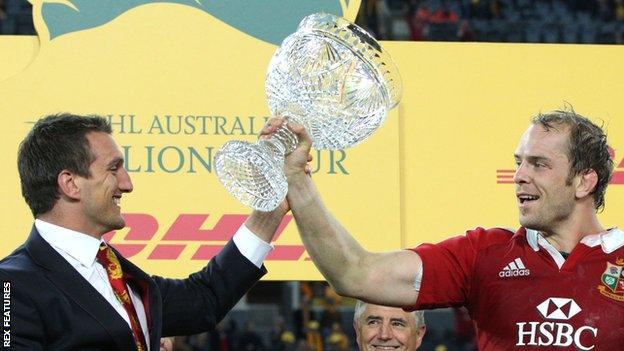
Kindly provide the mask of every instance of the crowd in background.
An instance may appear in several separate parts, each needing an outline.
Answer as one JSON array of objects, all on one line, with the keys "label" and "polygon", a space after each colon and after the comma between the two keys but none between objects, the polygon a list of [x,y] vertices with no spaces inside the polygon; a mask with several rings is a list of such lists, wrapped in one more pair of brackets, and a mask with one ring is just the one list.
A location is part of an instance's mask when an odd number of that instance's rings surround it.
[{"label": "crowd in background", "polygon": [[363,0],[356,22],[374,34],[375,38],[387,40],[509,42],[554,43],[624,44],[624,0],[434,0]]},{"label": "crowd in background", "polygon": [[[291,311],[282,311],[270,320],[253,318],[253,308],[239,315],[234,311],[219,324],[215,331],[192,336],[175,338],[175,351],[349,351],[358,350],[353,327],[353,314],[354,300],[340,297],[325,282],[301,282],[299,286],[299,306]],[[442,311],[426,312],[425,317],[428,328],[420,350],[450,351],[475,351],[473,324],[464,309],[453,310],[449,309]],[[282,284],[278,282],[266,282],[261,284]],[[284,314],[291,313],[290,317]]]},{"label": "crowd in background", "polygon": [[[552,43],[624,44],[624,0],[362,0],[356,23],[373,33],[376,38],[384,40],[508,42]],[[31,5],[27,0],[0,0],[0,34],[11,35],[34,35]]]},{"label": "crowd in background", "polygon": [[0,0],[0,35],[35,35],[35,31],[32,16],[32,5],[26,0]]}]

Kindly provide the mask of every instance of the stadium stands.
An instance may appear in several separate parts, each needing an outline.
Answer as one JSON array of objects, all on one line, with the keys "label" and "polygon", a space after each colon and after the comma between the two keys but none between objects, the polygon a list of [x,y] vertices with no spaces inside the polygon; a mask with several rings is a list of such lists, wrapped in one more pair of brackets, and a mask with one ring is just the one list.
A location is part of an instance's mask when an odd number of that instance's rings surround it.
[{"label": "stadium stands", "polygon": [[[512,0],[508,1],[488,0],[413,0],[409,1],[393,0],[363,0],[358,16],[357,23],[374,33],[377,38],[389,40],[467,41],[490,42],[568,43],[599,44],[619,44],[623,43],[624,23],[624,0],[579,1],[567,0]],[[386,14],[380,14],[378,9],[388,9]],[[468,31],[473,33],[468,37],[460,35]]]}]

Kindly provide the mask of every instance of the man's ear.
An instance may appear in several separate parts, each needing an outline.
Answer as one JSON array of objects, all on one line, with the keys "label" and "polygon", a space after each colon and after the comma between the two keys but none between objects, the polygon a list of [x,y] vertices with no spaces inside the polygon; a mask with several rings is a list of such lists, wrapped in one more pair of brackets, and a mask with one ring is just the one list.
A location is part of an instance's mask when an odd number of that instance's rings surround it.
[{"label": "man's ear", "polygon": [[588,169],[578,174],[575,178],[576,192],[575,196],[579,199],[583,198],[593,193],[598,181],[598,176],[594,169]]},{"label": "man's ear", "polygon": [[426,325],[421,326],[418,330],[419,337],[422,341],[422,339],[424,336],[426,332]]},{"label": "man's ear", "polygon": [[422,343],[422,341],[426,332],[426,325],[422,325],[424,326],[419,327],[416,332],[416,349],[418,349]]},{"label": "man's ear", "polygon": [[57,181],[60,194],[74,200],[80,199],[80,179],[73,173],[67,170],[62,170],[57,177]]}]

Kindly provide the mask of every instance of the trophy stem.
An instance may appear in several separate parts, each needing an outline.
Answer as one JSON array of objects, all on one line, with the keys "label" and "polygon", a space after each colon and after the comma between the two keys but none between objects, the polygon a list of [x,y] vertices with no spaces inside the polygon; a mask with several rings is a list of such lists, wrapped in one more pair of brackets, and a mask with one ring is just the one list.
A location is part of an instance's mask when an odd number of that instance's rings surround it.
[{"label": "trophy stem", "polygon": [[227,190],[236,198],[244,204],[260,211],[270,211],[276,208],[285,198],[287,191],[287,181],[283,171],[284,157],[293,151],[299,142],[297,136],[287,128],[287,121],[277,131],[270,136],[259,140],[253,144],[242,141],[228,141],[215,156],[215,168],[218,178]]},{"label": "trophy stem", "polygon": [[298,139],[296,135],[287,128],[287,120],[274,134],[267,138],[261,139],[257,142],[260,146],[265,147],[272,151],[275,155],[280,155],[282,159],[285,156],[291,153],[296,147],[298,143]]}]

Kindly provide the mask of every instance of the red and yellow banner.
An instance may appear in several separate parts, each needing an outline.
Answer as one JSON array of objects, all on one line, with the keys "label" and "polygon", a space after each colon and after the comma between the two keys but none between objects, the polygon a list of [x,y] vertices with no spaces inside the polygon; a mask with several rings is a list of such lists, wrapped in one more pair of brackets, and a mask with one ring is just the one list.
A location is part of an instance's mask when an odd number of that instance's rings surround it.
[{"label": "red and yellow banner", "polygon": [[[7,163],[0,177],[0,190],[5,203],[0,220],[3,235],[0,256],[5,256],[24,241],[33,221],[22,198],[15,163],[18,145],[38,117],[54,112],[95,113],[109,117],[134,185],[134,193],[124,195],[121,204],[128,227],[108,235],[111,241],[121,252],[150,273],[182,277],[198,269],[223,246],[250,212],[225,192],[216,179],[212,162],[217,149],[228,140],[237,139],[253,142],[269,114],[264,95],[264,78],[268,62],[277,46],[193,7],[161,3],[136,7],[99,26],[38,40],[31,37],[0,37],[0,89],[3,130],[0,147]],[[404,100],[388,117],[386,123],[364,143],[345,151],[314,151],[313,176],[331,211],[366,248],[376,251],[394,250],[439,240],[477,226],[518,226],[512,179],[514,147],[533,114],[561,107],[565,102],[606,127],[618,166],[606,199],[606,210],[601,216],[606,226],[617,226],[624,204],[624,108],[621,103],[624,46],[609,46],[383,42],[403,74]],[[274,238],[275,249],[268,258],[269,280],[322,279],[305,252],[291,216],[286,217]],[[46,24],[34,17],[39,28]]]}]

